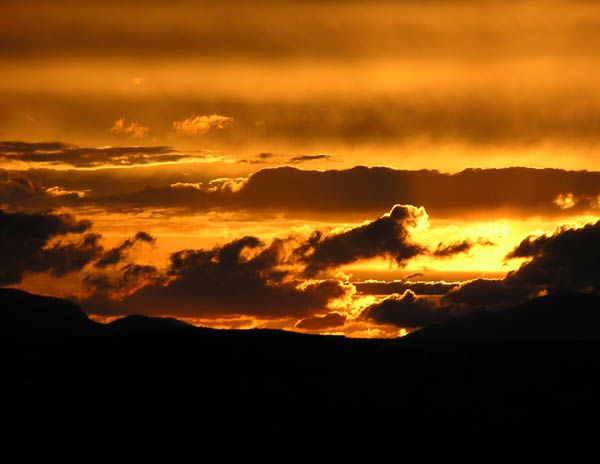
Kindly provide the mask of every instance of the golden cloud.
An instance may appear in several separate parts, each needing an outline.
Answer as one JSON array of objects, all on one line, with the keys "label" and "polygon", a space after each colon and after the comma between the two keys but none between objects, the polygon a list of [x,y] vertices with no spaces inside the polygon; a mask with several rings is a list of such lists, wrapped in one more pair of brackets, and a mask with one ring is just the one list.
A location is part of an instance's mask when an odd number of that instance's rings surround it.
[{"label": "golden cloud", "polygon": [[229,127],[233,122],[233,118],[217,114],[213,114],[211,115],[195,116],[179,121],[173,121],[173,128],[178,135],[189,136],[195,136],[202,135],[215,128],[222,129]]}]

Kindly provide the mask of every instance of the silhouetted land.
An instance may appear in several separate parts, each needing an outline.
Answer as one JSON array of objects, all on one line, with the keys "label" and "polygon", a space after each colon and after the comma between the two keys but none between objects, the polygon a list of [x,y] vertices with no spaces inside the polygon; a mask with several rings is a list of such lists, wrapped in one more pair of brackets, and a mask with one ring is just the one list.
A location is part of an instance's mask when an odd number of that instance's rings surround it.
[{"label": "silhouetted land", "polygon": [[111,414],[116,410],[154,415],[178,411],[201,423],[216,414],[232,426],[268,416],[273,429],[302,417],[312,417],[315,427],[332,417],[388,417],[399,425],[437,429],[477,430],[482,427],[554,427],[558,422],[572,426],[595,416],[600,407],[600,338],[599,297],[566,292],[541,298],[507,311],[477,314],[432,327],[399,340],[357,340],[340,337],[304,335],[273,330],[232,331],[194,328],[177,320],[132,316],[104,325],[93,322],[74,304],[61,299],[42,297],[11,289],[0,289],[2,386],[5,400],[24,411],[41,407],[74,408]]}]

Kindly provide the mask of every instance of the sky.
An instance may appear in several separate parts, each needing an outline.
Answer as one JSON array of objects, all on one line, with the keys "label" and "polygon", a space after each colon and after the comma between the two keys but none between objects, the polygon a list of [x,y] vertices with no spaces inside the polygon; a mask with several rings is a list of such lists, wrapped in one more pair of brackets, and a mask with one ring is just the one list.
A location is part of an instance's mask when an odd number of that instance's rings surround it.
[{"label": "sky", "polygon": [[0,12],[0,253],[5,256],[0,284],[74,300],[100,321],[134,313],[178,317],[198,325],[228,328],[271,328],[362,337],[392,337],[475,310],[504,307],[559,288],[594,292],[600,281],[588,276],[597,257],[589,248],[597,234],[600,203],[600,86],[599,82],[600,6],[592,1],[405,0],[364,2],[348,0],[164,1],[3,1]]}]

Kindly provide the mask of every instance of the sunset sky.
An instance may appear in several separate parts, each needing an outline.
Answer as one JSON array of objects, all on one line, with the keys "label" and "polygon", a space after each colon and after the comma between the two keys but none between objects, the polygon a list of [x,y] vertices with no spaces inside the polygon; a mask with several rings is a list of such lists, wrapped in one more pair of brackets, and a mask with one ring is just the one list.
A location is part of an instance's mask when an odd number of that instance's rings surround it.
[{"label": "sunset sky", "polygon": [[[393,337],[483,306],[501,308],[558,288],[589,289],[582,264],[568,259],[588,256],[580,244],[600,236],[600,54],[600,4],[590,1],[405,0],[364,2],[348,0],[96,1],[2,1],[0,10],[0,250],[5,257],[0,273],[0,285],[71,299],[100,321],[132,313],[178,317],[198,325],[228,328],[272,328],[363,337]],[[583,265],[594,265],[595,254]]]}]

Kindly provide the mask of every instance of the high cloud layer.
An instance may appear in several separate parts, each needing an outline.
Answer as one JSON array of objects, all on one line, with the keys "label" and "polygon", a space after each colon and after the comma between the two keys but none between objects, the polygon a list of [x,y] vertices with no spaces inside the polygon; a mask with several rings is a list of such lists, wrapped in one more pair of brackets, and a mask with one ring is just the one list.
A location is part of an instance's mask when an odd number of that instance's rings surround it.
[{"label": "high cloud layer", "polygon": [[[348,170],[306,171],[288,167],[261,170],[250,176],[247,183],[237,192],[225,191],[208,192],[195,189],[174,189],[170,187],[149,187],[141,191],[100,199],[99,203],[108,207],[178,207],[199,211],[221,208],[288,212],[288,214],[332,215],[346,213],[371,214],[385,209],[396,202],[423,205],[438,218],[469,214],[486,214],[502,212],[512,215],[559,215],[597,211],[600,204],[600,172],[568,171],[553,169],[510,168],[486,170],[470,169],[452,175],[435,171],[410,171],[385,168],[356,167]],[[572,201],[567,209],[558,205],[556,200],[567,193],[572,195]]]},{"label": "high cloud layer", "polygon": [[11,141],[0,142],[0,161],[9,162],[21,162],[36,165],[62,165],[80,168],[93,168],[103,166],[128,166],[180,161],[191,156],[182,154],[167,146],[156,146],[138,147],[140,146],[86,148],[57,142],[43,143],[35,143]]},{"label": "high cloud layer", "polygon": [[[97,171],[60,171],[45,169],[22,171],[0,171],[0,203],[6,208],[20,208],[92,205],[108,210],[174,208],[191,212],[222,210],[283,213],[288,216],[339,217],[351,215],[360,216],[376,214],[396,203],[423,205],[435,218],[464,217],[470,214],[497,218],[499,214],[512,217],[555,216],[596,213],[600,210],[600,172],[521,168],[489,169],[471,169],[452,174],[426,170],[416,171],[361,167],[344,170],[310,171],[287,167],[264,169],[243,178],[247,170],[235,171],[235,176],[224,176],[225,170],[216,166],[186,164],[184,168],[169,164],[158,167],[142,167],[130,169],[101,169]],[[18,144],[11,149],[34,157],[37,150],[61,151],[53,144]],[[112,155],[98,152],[94,155],[110,166]],[[152,155],[143,162],[159,162],[162,155]],[[138,162],[124,154],[125,164]],[[94,158],[86,158],[82,163],[98,163]],[[175,160],[189,156],[173,154]],[[445,244],[464,247],[468,244]]]}]

